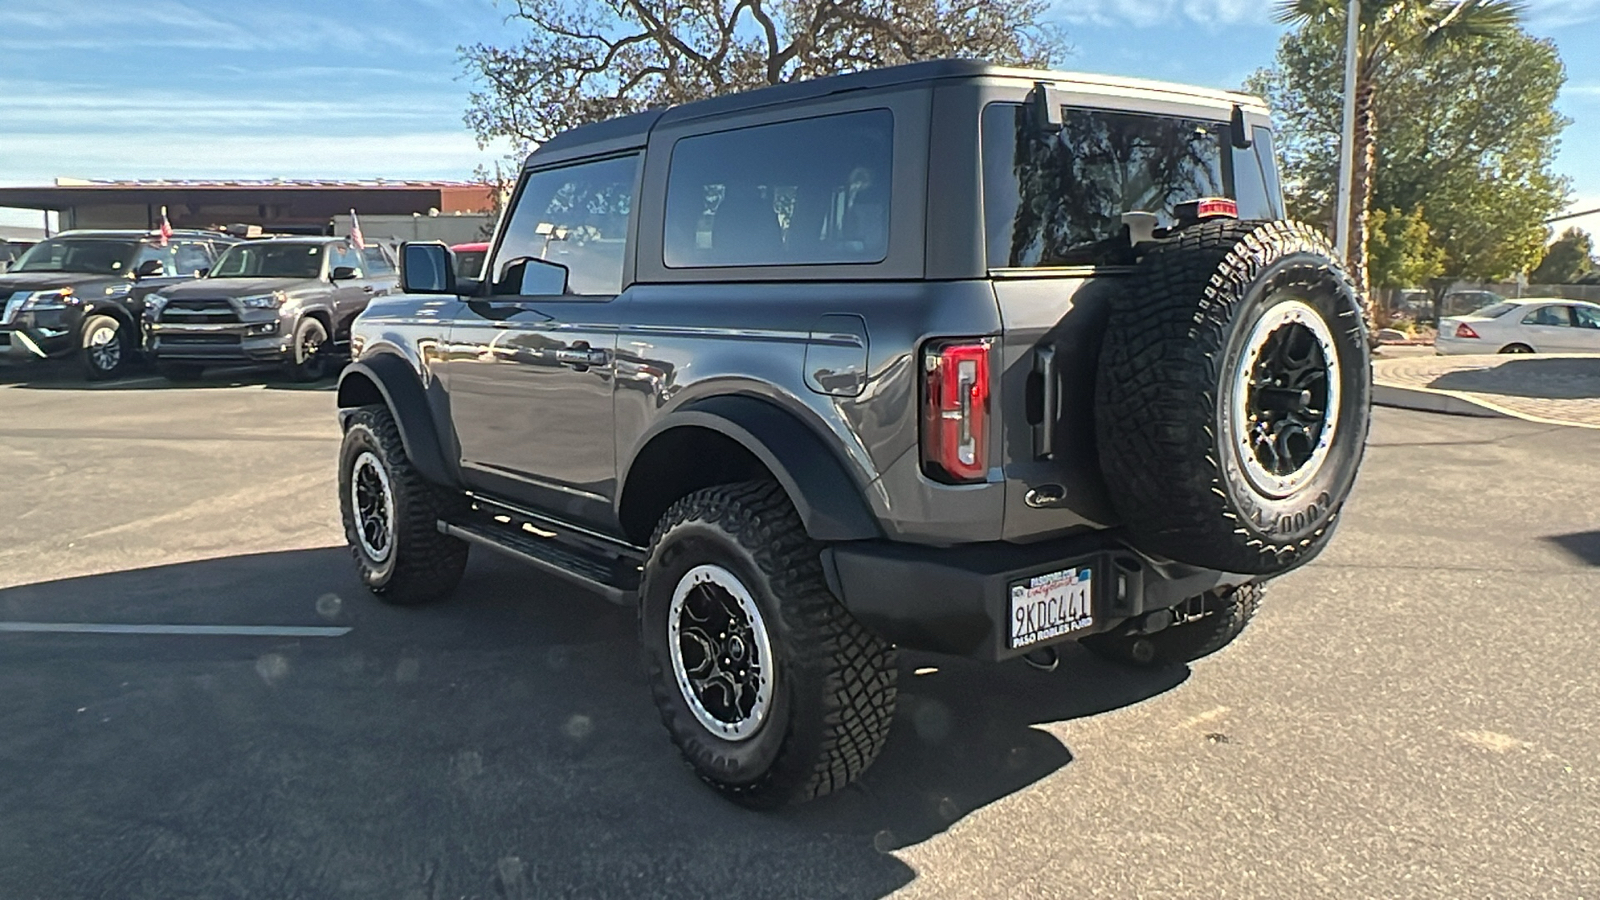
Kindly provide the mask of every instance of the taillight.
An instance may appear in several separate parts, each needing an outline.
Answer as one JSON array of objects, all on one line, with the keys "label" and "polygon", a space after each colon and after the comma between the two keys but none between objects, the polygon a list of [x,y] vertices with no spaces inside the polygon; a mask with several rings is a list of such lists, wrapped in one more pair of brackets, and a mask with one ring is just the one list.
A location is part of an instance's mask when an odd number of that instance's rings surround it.
[{"label": "taillight", "polygon": [[991,341],[987,339],[966,339],[931,343],[925,347],[923,359],[924,389],[923,393],[921,443],[923,471],[929,476],[938,480],[955,483],[983,481],[987,475],[990,390],[989,358]]},{"label": "taillight", "polygon": [[1455,334],[1455,338],[1469,338],[1476,339],[1480,337],[1467,323],[1460,323],[1457,327]]}]

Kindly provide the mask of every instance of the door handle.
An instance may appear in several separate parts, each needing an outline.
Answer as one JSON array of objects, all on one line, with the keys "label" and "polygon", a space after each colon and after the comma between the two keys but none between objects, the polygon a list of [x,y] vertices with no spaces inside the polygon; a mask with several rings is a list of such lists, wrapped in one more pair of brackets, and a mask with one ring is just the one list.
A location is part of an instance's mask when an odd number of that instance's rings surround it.
[{"label": "door handle", "polygon": [[362,287],[362,291],[370,294],[376,291],[375,287],[369,285]]},{"label": "door handle", "polygon": [[604,350],[593,350],[587,341],[577,341],[570,347],[556,350],[554,355],[558,363],[584,369],[593,366],[604,365],[608,359]]}]

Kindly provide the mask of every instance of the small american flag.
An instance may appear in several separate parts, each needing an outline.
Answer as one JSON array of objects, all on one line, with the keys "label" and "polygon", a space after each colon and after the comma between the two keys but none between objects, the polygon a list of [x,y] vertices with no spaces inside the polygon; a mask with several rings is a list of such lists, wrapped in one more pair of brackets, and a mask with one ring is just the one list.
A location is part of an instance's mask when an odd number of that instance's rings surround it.
[{"label": "small american flag", "polygon": [[351,209],[351,216],[352,220],[349,238],[352,245],[358,250],[365,250],[365,243],[364,239],[355,210]]},{"label": "small american flag", "polygon": [[161,219],[159,227],[159,231],[160,241],[159,246],[165,248],[173,234],[173,230],[168,218],[167,207],[163,206],[161,209]]}]

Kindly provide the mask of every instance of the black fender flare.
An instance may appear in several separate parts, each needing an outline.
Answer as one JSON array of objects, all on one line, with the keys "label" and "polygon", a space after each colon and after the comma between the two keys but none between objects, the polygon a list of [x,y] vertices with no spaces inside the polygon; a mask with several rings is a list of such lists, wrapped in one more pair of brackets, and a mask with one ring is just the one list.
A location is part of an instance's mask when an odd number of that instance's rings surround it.
[{"label": "black fender flare", "polygon": [[[879,523],[863,495],[863,490],[834,450],[819,435],[792,414],[767,401],[744,395],[722,395],[695,401],[663,418],[638,444],[641,452],[654,438],[677,427],[700,427],[716,431],[744,447],[771,472],[792,500],[809,536],[818,541],[866,540],[883,537]],[[629,461],[629,470],[621,474],[620,484],[627,485],[637,453]]]},{"label": "black fender flare", "polygon": [[[348,364],[340,375],[337,395],[341,428],[347,425],[348,416],[355,408],[380,401],[387,406],[396,422],[407,458],[423,478],[438,485],[451,485],[457,482],[446,462],[435,421],[419,376],[407,360],[395,353],[377,353]],[[370,388],[375,388],[379,396],[374,399]]]}]

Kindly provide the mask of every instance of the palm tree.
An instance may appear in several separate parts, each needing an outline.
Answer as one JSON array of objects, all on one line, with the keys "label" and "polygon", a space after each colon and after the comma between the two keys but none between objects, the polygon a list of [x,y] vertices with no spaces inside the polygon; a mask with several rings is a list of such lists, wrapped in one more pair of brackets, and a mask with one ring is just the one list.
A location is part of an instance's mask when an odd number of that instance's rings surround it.
[{"label": "palm tree", "polygon": [[[1363,297],[1370,297],[1367,258],[1369,202],[1377,156],[1379,128],[1378,87],[1387,74],[1441,48],[1473,38],[1503,36],[1518,29],[1523,8],[1516,0],[1361,0],[1356,66],[1354,157],[1347,267]],[[1348,0],[1280,0],[1277,15],[1280,24],[1337,26],[1341,35],[1346,27]]]}]

